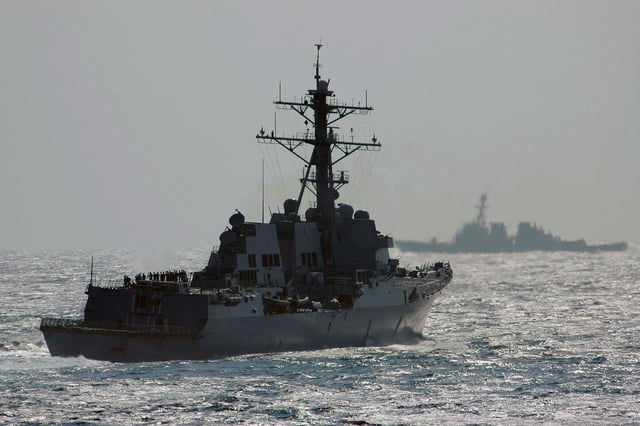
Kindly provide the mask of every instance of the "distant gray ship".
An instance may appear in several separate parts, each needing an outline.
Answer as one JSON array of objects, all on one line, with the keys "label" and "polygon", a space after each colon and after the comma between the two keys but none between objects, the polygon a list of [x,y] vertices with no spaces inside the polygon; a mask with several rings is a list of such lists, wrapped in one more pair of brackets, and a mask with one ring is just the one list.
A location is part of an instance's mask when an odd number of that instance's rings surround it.
[{"label": "distant gray ship", "polygon": [[407,251],[432,252],[451,252],[490,253],[536,251],[572,251],[583,252],[606,251],[623,251],[627,249],[627,242],[589,245],[584,239],[565,241],[535,225],[528,222],[520,222],[516,236],[508,236],[505,224],[501,222],[493,222],[487,225],[485,218],[487,196],[486,193],[481,195],[478,207],[478,213],[475,221],[464,224],[462,229],[457,232],[452,242],[439,242],[434,239],[428,242],[401,240],[396,240],[396,245],[401,249]]},{"label": "distant gray ship", "polygon": [[[378,151],[381,145],[374,136],[370,142],[339,138],[334,123],[352,114],[367,114],[372,108],[367,105],[352,105],[335,101],[328,82],[319,76],[319,44],[318,53],[314,88],[298,101],[275,101],[276,107],[296,112],[313,130],[289,137],[261,129],[256,136],[260,142],[280,145],[303,161],[306,168],[298,198],[285,200],[283,211],[272,214],[269,223],[249,221],[238,211],[229,218],[229,227],[220,236],[220,245],[212,250],[207,266],[190,277],[185,271],[139,273],[132,278],[125,276],[121,286],[100,287],[93,282],[93,272],[86,291],[87,300],[82,319],[43,318],[40,327],[52,356],[82,356],[94,359],[123,362],[186,359],[205,359],[238,354],[416,342],[422,340],[426,317],[434,301],[452,279],[453,272],[448,263],[440,262],[411,271],[399,266],[399,259],[390,258],[389,248],[394,246],[392,238],[378,231],[368,212],[343,204],[336,204],[339,189],[348,182],[348,174],[332,169],[337,162],[356,151]],[[313,205],[300,215],[301,200],[306,189],[315,196]],[[310,159],[297,151],[302,147],[312,147]]]}]

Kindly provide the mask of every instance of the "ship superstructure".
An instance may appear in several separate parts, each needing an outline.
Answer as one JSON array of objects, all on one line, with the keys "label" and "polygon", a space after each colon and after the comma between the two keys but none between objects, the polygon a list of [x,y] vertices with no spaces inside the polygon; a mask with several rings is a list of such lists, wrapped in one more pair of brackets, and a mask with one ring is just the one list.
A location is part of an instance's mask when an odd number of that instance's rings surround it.
[{"label": "ship superstructure", "polygon": [[[115,361],[139,361],[173,359],[202,359],[235,354],[414,342],[422,339],[426,316],[434,300],[452,279],[452,269],[442,261],[408,271],[388,255],[394,241],[379,232],[369,213],[344,203],[337,203],[339,189],[349,182],[348,173],[333,171],[337,162],[358,151],[379,151],[381,146],[374,135],[371,141],[360,142],[342,139],[335,130],[335,123],[353,114],[365,114],[373,109],[365,102],[364,106],[338,103],[319,71],[320,45],[316,45],[315,86],[298,103],[277,99],[275,107],[295,111],[314,131],[286,137],[261,128],[256,137],[260,143],[279,144],[304,162],[306,167],[297,198],[285,200],[282,212],[272,214],[269,223],[247,221],[238,210],[230,217],[229,226],[220,236],[220,245],[212,251],[207,266],[187,281],[183,272],[160,274],[138,274],[132,280],[126,276],[122,287],[100,287],[89,283],[84,319],[42,319],[41,327],[52,355],[70,356],[81,355],[91,358]],[[301,215],[300,207],[305,190],[315,195],[315,203]],[[302,146],[313,146],[311,157],[305,158],[299,151]]]}]

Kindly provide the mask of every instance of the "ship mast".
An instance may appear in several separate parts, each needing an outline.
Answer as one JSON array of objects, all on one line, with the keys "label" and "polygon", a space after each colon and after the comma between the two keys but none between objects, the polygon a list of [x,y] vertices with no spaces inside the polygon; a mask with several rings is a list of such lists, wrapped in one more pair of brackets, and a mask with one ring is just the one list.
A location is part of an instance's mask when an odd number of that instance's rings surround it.
[{"label": "ship mast", "polygon": [[[303,161],[307,167],[297,202],[295,214],[298,214],[302,197],[305,189],[310,189],[316,195],[316,207],[319,214],[318,226],[322,236],[323,257],[326,265],[333,265],[333,246],[335,229],[335,201],[338,197],[337,189],[348,182],[343,173],[334,175],[332,166],[358,150],[379,151],[381,146],[374,135],[371,142],[361,142],[342,140],[334,131],[333,124],[354,113],[366,114],[373,109],[364,102],[366,106],[342,104],[329,99],[333,97],[333,92],[328,89],[329,81],[322,80],[319,71],[320,66],[319,55],[322,44],[316,44],[317,52],[315,66],[315,89],[310,89],[301,102],[294,102],[278,100],[274,102],[278,109],[293,110],[305,119],[305,124],[311,123],[315,129],[312,135],[309,131],[289,137],[275,135],[275,131],[267,132],[262,128],[256,137],[260,143],[279,144]],[[314,146],[310,159],[305,158],[296,151],[306,144]],[[331,157],[335,149],[340,153],[336,160]],[[308,113],[309,109],[314,113],[311,117]],[[310,173],[313,165],[314,173]]]},{"label": "ship mast", "polygon": [[486,203],[487,199],[487,193],[483,193],[480,197],[480,204],[476,207],[478,210],[478,214],[476,218],[476,223],[482,226],[483,228],[486,224],[485,219],[485,211],[487,207]]}]

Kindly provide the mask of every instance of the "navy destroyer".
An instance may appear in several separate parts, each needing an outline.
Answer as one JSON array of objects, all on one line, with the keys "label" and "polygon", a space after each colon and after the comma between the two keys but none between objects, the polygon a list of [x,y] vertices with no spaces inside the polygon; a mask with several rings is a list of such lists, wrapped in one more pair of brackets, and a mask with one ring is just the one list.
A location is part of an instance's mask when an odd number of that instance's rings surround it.
[{"label": "navy destroyer", "polygon": [[[322,80],[319,71],[320,45],[316,45],[315,86],[299,101],[275,101],[276,107],[292,111],[313,126],[313,130],[286,138],[261,128],[256,137],[259,142],[280,145],[306,164],[297,199],[286,199],[282,212],[273,213],[268,223],[247,221],[239,210],[231,215],[227,229],[221,233],[219,246],[214,248],[204,269],[189,276],[184,270],[126,276],[121,286],[97,286],[92,277],[86,290],[87,299],[83,319],[42,318],[40,327],[52,356],[82,356],[93,359],[124,362],[214,358],[240,354],[319,349],[324,348],[415,343],[422,340],[427,315],[434,301],[452,279],[452,269],[448,263],[439,262],[408,270],[389,254],[393,239],[379,232],[368,212],[337,202],[339,189],[348,183],[348,173],[333,171],[337,162],[358,151],[378,151],[382,147],[374,135],[371,141],[359,142],[339,137],[334,123],[353,114],[367,114],[373,107],[336,102],[328,80]],[[313,193],[316,201],[301,215],[300,208],[304,192]],[[300,155],[298,147],[312,146],[310,159]]]},{"label": "navy destroyer", "polygon": [[474,221],[466,223],[455,235],[451,242],[439,242],[434,239],[428,242],[414,241],[397,241],[398,247],[406,251],[429,252],[450,252],[491,253],[537,251],[571,251],[584,252],[607,251],[624,251],[628,246],[626,242],[619,242],[599,244],[588,244],[584,239],[572,240],[564,240],[544,230],[537,225],[529,222],[519,222],[517,234],[512,236],[507,234],[506,225],[502,222],[492,222],[488,225],[485,217],[487,194],[483,193],[480,198],[477,215]]}]

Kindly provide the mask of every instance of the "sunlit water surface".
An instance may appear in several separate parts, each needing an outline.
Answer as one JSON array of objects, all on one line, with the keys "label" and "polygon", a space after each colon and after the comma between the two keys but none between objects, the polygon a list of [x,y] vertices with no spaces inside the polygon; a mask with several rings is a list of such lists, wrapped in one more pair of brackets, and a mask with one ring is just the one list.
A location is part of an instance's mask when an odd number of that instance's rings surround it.
[{"label": "sunlit water surface", "polygon": [[455,279],[435,304],[424,329],[425,341],[419,345],[344,349],[245,356],[205,362],[178,362],[115,364],[78,358],[51,358],[38,328],[40,316],[80,317],[85,301],[84,290],[89,280],[90,258],[94,256],[97,281],[120,280],[124,273],[172,269],[198,270],[207,262],[208,250],[193,250],[176,253],[144,253],[120,250],[0,251],[0,423],[17,424],[371,424],[454,424],[477,423],[500,424],[640,424],[640,247],[634,246],[624,253],[533,253],[489,255],[442,255],[405,253],[401,260],[410,266],[441,259],[451,261]]}]

